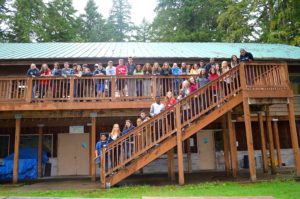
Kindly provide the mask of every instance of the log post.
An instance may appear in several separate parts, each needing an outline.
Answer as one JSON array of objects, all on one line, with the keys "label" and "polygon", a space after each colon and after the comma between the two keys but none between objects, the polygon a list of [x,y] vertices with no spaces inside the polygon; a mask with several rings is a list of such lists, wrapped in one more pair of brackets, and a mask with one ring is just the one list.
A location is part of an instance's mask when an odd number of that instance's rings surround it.
[{"label": "log post", "polygon": [[255,159],[253,143],[252,130],[251,123],[250,108],[248,102],[248,98],[244,98],[243,101],[243,105],[244,115],[246,134],[247,142],[248,158],[249,164],[250,178],[252,182],[255,182],[256,180],[256,176]]},{"label": "log post", "polygon": [[273,123],[273,127],[274,137],[275,144],[277,156],[278,167],[281,167],[282,161],[281,155],[280,142],[279,134],[278,129],[278,119],[272,119]]},{"label": "log post", "polygon": [[266,144],[264,128],[263,117],[262,112],[258,112],[258,122],[260,131],[261,145],[262,160],[263,166],[263,172],[266,173],[268,172],[268,162],[267,155]]},{"label": "log post", "polygon": [[234,129],[235,128],[234,124],[232,120],[232,116],[230,111],[228,112],[227,113],[227,122],[228,130],[230,150],[231,164],[232,175],[235,179],[237,175],[237,152],[236,141],[236,137]]},{"label": "log post", "polygon": [[168,177],[172,180],[170,181],[175,181],[175,174],[174,159],[174,151],[175,150],[171,149],[167,152],[168,164]]},{"label": "log post", "polygon": [[269,106],[267,106],[266,109],[266,114],[265,112],[267,123],[268,140],[269,144],[269,150],[271,166],[271,173],[274,174],[276,173],[275,159],[274,150],[274,141],[273,137],[272,128],[271,118],[269,110]]},{"label": "log post", "polygon": [[188,169],[188,173],[192,173],[192,159],[191,154],[190,143],[190,139],[189,137],[186,141],[186,145],[187,157]]},{"label": "log post", "polygon": [[[90,144],[91,150],[95,150],[96,140],[96,124],[97,114],[96,112],[92,112],[91,114],[90,112],[91,121],[92,119],[91,134],[91,142]],[[94,182],[96,181],[96,167],[94,159],[95,158],[95,154],[93,153],[92,152],[90,157],[91,171],[91,181]]]},{"label": "log post", "polygon": [[178,167],[179,185],[184,185],[184,174],[183,157],[182,140],[181,120],[180,113],[180,104],[177,104],[176,107],[176,124],[177,132],[176,136],[177,140],[177,151]]},{"label": "log post", "polygon": [[26,100],[27,103],[30,103],[32,101],[33,89],[33,83],[32,85],[33,81],[33,78],[28,78],[27,85]]},{"label": "log post", "polygon": [[42,152],[43,148],[42,150],[43,142],[43,130],[44,124],[39,124],[37,125],[38,127],[38,177],[41,178],[42,176]]},{"label": "log post", "polygon": [[105,165],[107,165],[106,162],[107,161],[106,158],[106,148],[103,147],[101,150],[101,169],[100,178],[101,184],[101,188],[106,188],[106,169],[109,169],[105,167],[107,166]]},{"label": "log post", "polygon": [[296,176],[299,177],[300,177],[300,165],[299,148],[298,137],[296,127],[295,119],[294,104],[294,99],[295,98],[291,97],[289,98],[288,99],[288,112],[290,129],[291,139],[294,156],[295,165],[296,171]]},{"label": "log post", "polygon": [[19,183],[18,182],[18,175],[19,157],[19,149],[20,141],[21,125],[21,121],[22,115],[18,114],[16,115],[15,116],[16,121],[15,124],[15,135],[14,152],[14,156],[13,173],[13,184]]},{"label": "log post", "polygon": [[223,136],[224,153],[225,166],[226,174],[228,176],[230,176],[230,165],[229,142],[228,131],[227,124],[226,119],[227,121],[227,117],[226,113],[223,117],[222,115],[222,126],[223,132],[222,130]]}]

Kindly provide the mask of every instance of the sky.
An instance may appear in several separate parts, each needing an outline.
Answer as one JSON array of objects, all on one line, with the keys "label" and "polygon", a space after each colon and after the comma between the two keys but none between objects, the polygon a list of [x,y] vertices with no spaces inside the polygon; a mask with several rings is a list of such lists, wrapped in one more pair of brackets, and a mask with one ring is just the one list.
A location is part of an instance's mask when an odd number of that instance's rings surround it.
[{"label": "sky", "polygon": [[[149,22],[152,22],[155,16],[155,14],[154,10],[156,6],[157,0],[128,0],[128,1],[131,6],[131,10],[132,22],[136,24],[136,25],[140,24],[143,18],[147,18],[145,19]],[[98,7],[100,13],[106,18],[107,18],[111,9],[112,5],[112,0],[95,0],[96,3]],[[79,14],[82,14],[84,11],[84,9],[88,0],[73,0],[73,4],[76,10],[78,10]]]}]

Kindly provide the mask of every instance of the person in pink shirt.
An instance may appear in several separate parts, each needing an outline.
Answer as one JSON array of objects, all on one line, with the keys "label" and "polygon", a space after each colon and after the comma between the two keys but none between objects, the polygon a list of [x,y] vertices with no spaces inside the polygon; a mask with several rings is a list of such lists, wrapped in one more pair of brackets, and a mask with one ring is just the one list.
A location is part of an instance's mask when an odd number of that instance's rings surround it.
[{"label": "person in pink shirt", "polygon": [[[116,68],[116,76],[127,76],[128,74],[128,67],[124,64],[124,60],[123,59],[119,59],[119,64]],[[117,84],[120,97],[122,96],[125,97],[126,95],[126,84],[125,79],[117,79]]]},{"label": "person in pink shirt", "polygon": [[190,94],[196,91],[197,89],[197,85],[195,81],[194,77],[190,77],[189,80],[190,85],[189,90],[189,92]]}]

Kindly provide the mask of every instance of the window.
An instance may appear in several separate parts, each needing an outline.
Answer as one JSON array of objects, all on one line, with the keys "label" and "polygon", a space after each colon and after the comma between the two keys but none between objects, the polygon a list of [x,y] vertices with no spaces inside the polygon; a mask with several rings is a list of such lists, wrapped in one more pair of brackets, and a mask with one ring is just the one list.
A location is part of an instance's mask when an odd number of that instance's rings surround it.
[{"label": "window", "polygon": [[289,79],[290,77],[290,80],[294,94],[295,94],[299,95],[300,93],[300,73],[291,73]]},{"label": "window", "polygon": [[[38,135],[36,134],[30,134],[26,135],[21,135],[20,144],[20,148],[30,147],[35,148],[39,147],[38,146]],[[53,155],[53,135],[51,134],[44,134],[43,137],[43,150],[49,154],[49,157],[52,157]]]},{"label": "window", "polygon": [[10,136],[8,135],[0,135],[0,158],[4,158],[9,155],[10,141]]}]

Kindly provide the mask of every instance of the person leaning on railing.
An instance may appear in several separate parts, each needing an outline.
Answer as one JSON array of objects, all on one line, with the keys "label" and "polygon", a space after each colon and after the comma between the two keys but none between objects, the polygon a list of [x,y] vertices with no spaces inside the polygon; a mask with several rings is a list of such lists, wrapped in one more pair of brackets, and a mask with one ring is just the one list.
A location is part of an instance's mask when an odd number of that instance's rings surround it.
[{"label": "person leaning on railing", "polygon": [[[108,152],[110,160],[110,167],[112,168],[118,165],[120,161],[121,149],[121,145],[116,145],[118,146],[115,146],[111,149]],[[108,139],[108,143],[111,143],[115,141],[119,138],[120,138],[121,134],[120,128],[119,124],[114,124],[111,133],[109,135]]]},{"label": "person leaning on railing", "polygon": [[[143,80],[142,78],[139,78],[135,79],[136,97],[137,95],[138,97],[143,96]],[[142,76],[143,74],[142,66],[139,63],[137,66],[136,64],[136,69],[134,70],[133,75],[138,76]]]},{"label": "person leaning on railing", "polygon": [[[133,58],[132,57],[128,57],[128,62],[125,66],[127,67],[128,71],[128,76],[130,76],[134,75],[134,72],[136,68],[136,64],[133,62]],[[131,96],[135,96],[136,94],[136,90],[135,83],[136,83],[134,79],[128,79],[128,95]]]},{"label": "person leaning on railing", "polygon": [[[39,76],[40,73],[37,67],[36,68],[36,64],[32,63],[30,66],[30,67],[27,72],[27,76],[32,77],[34,78]],[[34,79],[32,86],[32,98],[38,97],[38,81],[35,81]]]},{"label": "person leaning on railing", "polygon": [[[105,80],[101,79],[98,79],[94,82],[96,82],[95,91],[96,91],[96,95],[99,99],[99,97],[104,97],[105,91]],[[94,65],[95,69],[93,73],[93,76],[97,77],[101,77],[106,75],[106,71],[102,64],[103,63],[99,63]]]},{"label": "person leaning on railing", "polygon": [[143,74],[145,77],[144,81],[143,82],[143,95],[146,97],[151,97],[152,92],[151,87],[152,89],[152,80],[150,79],[152,75],[152,67],[150,63],[145,63],[145,65],[143,67]]},{"label": "person leaning on railing", "polygon": [[[124,65],[124,61],[123,59],[119,59],[119,64],[116,68],[116,76],[127,76],[128,74],[128,70],[127,66]],[[126,97],[126,81],[123,79],[117,79],[117,84],[120,98],[121,97]]]}]

